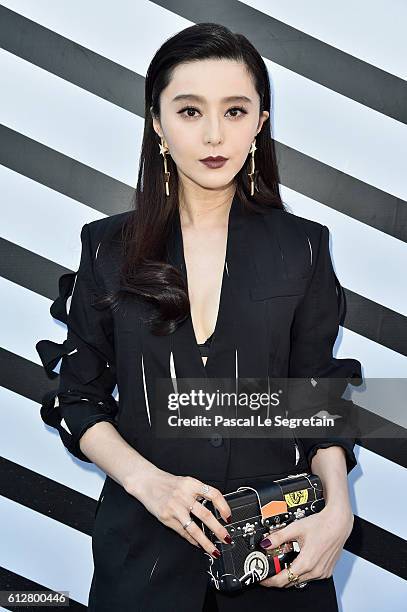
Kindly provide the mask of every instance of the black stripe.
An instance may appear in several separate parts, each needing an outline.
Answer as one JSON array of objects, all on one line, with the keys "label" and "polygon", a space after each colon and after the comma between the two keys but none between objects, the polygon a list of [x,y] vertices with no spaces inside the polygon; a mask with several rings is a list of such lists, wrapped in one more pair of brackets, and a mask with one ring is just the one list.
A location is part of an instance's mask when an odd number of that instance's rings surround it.
[{"label": "black stripe", "polygon": [[[290,70],[396,120],[407,123],[407,86],[404,80],[305,33],[266,14],[235,0],[208,0],[204,2],[188,0],[156,0],[154,3],[195,23],[207,21],[221,23],[249,38],[263,56]],[[0,41],[3,48],[132,112],[143,115],[144,101],[141,91],[135,96],[136,85],[142,77],[120,65],[4,7],[0,7]],[[83,62],[84,55],[89,58],[89,62]]]},{"label": "black stripe", "polygon": [[[378,437],[361,437],[356,440],[357,444],[403,467],[407,467],[407,440],[404,428],[362,407],[355,404],[357,411],[357,421],[362,431],[378,432]],[[48,378],[43,367],[0,347],[0,385],[20,395],[40,404],[42,396],[48,391],[57,387],[55,381]],[[40,417],[38,407],[38,419]],[[48,428],[53,432],[52,428]]]},{"label": "black stripe", "polygon": [[11,53],[92,93],[130,112],[141,115],[144,113],[144,78],[133,71],[104,57],[9,9],[0,5],[0,46]]},{"label": "black stripe", "polygon": [[[0,36],[7,50],[143,118],[144,114],[144,77],[133,72],[101,56],[10,10],[0,6]],[[281,183],[309,197],[401,240],[407,241],[407,208],[403,200],[361,181],[281,143],[276,142]],[[5,140],[2,164],[63,193],[67,193],[67,186],[59,184],[66,181],[63,174],[59,181],[53,170],[60,168],[63,158],[78,171],[78,180],[83,176],[79,171],[81,164],[57,153],[59,164],[52,157],[50,169],[42,180],[44,168],[33,169],[33,173],[39,175],[38,179],[31,175],[30,167],[34,164],[32,147],[25,151],[21,141],[14,143]],[[259,14],[261,28],[268,19],[271,24],[264,39],[266,45],[274,45],[267,50],[282,54],[281,62],[291,63],[287,59],[293,54],[291,42],[286,46],[284,35],[277,26],[282,25],[292,35],[298,31],[235,1],[238,13],[254,12],[253,19],[257,22]],[[366,79],[361,81],[358,76],[357,83],[363,82],[363,91],[384,100],[383,91],[388,92],[388,87],[377,88],[375,84],[367,88]],[[80,194],[67,194],[83,203],[85,197],[84,188],[88,189],[89,181],[84,179],[79,185]],[[325,55],[318,56],[318,49],[316,58],[312,58],[310,66],[319,75],[319,61],[325,61]],[[402,97],[393,88],[393,94],[387,99],[398,105]],[[329,63],[326,71],[329,77],[339,75]],[[18,154],[23,157],[16,162],[14,148],[22,149]],[[297,56],[309,62],[308,45],[307,52]],[[91,180],[96,180],[95,170],[88,168]],[[43,153],[49,159],[48,155],[52,150],[44,146]],[[252,41],[260,37],[255,26]],[[304,35],[303,44],[307,45],[312,38]],[[115,201],[117,195],[108,191],[108,197]],[[406,83],[395,77],[390,77],[403,83],[403,87],[407,90]],[[252,27],[250,23],[243,21],[243,25]],[[84,55],[88,58],[88,62],[83,62]],[[12,144],[10,153],[6,149]],[[359,62],[350,56],[351,60]],[[101,177],[109,178],[99,173]],[[111,189],[115,190],[113,182]]]},{"label": "black stripe", "polygon": [[156,4],[195,23],[211,21],[222,24],[245,35],[255,46],[261,55],[282,66],[330,89],[403,123],[407,123],[407,85],[404,80],[357,58],[341,50],[236,0],[207,0],[203,3],[199,0],[151,0]]},{"label": "black stripe", "polygon": [[[97,502],[83,494],[77,492],[10,461],[3,459],[0,463],[0,483],[3,496],[91,536],[94,520],[94,514]],[[348,551],[402,578],[406,578],[407,550],[407,542],[401,538],[355,515],[354,528],[344,547]]]},{"label": "black stripe", "polygon": [[[72,271],[3,238],[0,238],[0,276],[8,280],[40,295],[53,300],[58,296],[58,281],[60,276]],[[79,243],[79,233],[78,235],[78,245]]]},{"label": "black stripe", "polygon": [[344,327],[355,332],[364,337],[392,350],[397,352],[402,355],[407,355],[407,317],[399,313],[373,301],[344,287],[345,291],[347,309],[344,321]]},{"label": "black stripe", "polygon": [[[400,240],[407,242],[407,207],[404,201],[335,169],[276,141],[280,178],[281,184],[290,188]],[[10,169],[106,214],[113,214],[130,209],[134,188],[7,127],[0,125],[0,163]]]},{"label": "black stripe", "polygon": [[[15,573],[10,570],[0,566],[0,590],[9,592],[22,591],[41,591],[51,593],[57,593],[44,586],[25,577]],[[69,597],[69,611],[81,612],[88,609],[87,607],[74,600]],[[2,607],[7,610],[28,610],[32,611],[34,606],[18,606],[4,605],[3,603]],[[68,606],[59,606],[54,608],[56,610],[63,610],[68,608]],[[52,606],[47,606],[46,610],[52,610]],[[61,590],[69,590],[62,586]]]},{"label": "black stripe", "polygon": [[94,516],[97,504],[96,500],[52,480],[36,472],[4,458],[0,456],[0,485],[1,495],[9,499],[55,520],[91,537],[94,521]]},{"label": "black stripe", "polygon": [[[347,304],[347,310],[343,326],[367,338],[403,355],[407,355],[407,318],[402,315],[353,292],[345,288]],[[0,276],[52,300],[58,296],[58,278],[69,270],[47,259],[4,239],[0,239]]]},{"label": "black stripe", "polygon": [[400,240],[407,242],[407,203],[403,200],[315,159],[284,144],[276,142],[280,180],[282,184],[308,197]]},{"label": "black stripe", "polygon": [[5,126],[0,125],[0,163],[14,171],[88,206],[108,215],[126,211],[131,208],[131,197],[134,192],[133,188],[105,174],[29,138]]},{"label": "black stripe", "polygon": [[[354,524],[351,534],[345,544],[344,548],[350,552],[406,580],[407,578],[407,541],[400,537],[355,515]],[[389,507],[393,506],[391,492],[388,491],[383,493],[388,495]],[[391,518],[389,514],[388,521],[391,527]],[[391,594],[389,594],[389,605],[391,602]]]}]

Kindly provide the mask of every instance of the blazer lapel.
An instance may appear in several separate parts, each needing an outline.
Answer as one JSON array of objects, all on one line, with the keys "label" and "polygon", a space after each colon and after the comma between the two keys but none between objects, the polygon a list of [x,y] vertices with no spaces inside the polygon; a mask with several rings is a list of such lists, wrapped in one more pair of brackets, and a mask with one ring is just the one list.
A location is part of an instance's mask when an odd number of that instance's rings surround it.
[{"label": "blazer lapel", "polygon": [[[256,327],[256,314],[265,309],[265,304],[252,301],[251,291],[262,286],[264,282],[261,271],[263,263],[261,259],[263,253],[259,244],[260,232],[265,232],[263,214],[246,210],[235,193],[229,215],[226,255],[217,321],[206,365],[204,367],[197,343],[190,314],[171,336],[177,376],[196,378],[237,378],[241,376],[267,377],[268,356],[267,329]],[[181,272],[187,286],[187,275],[179,213],[177,209],[167,245],[167,260]]]}]

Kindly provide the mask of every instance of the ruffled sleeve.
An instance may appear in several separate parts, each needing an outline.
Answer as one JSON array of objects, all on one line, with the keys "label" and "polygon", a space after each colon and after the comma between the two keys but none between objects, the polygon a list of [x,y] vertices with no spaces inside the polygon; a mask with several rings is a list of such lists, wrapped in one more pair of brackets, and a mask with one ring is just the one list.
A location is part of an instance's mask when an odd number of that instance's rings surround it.
[{"label": "ruffled sleeve", "polygon": [[[348,432],[349,435],[320,435],[313,437],[301,437],[300,441],[310,465],[313,457],[319,448],[325,448],[336,445],[341,446],[345,451],[348,474],[358,464],[354,453],[355,439],[356,408],[352,401],[341,398],[351,378],[354,384],[362,384],[361,362],[353,358],[339,359],[333,357],[332,352],[344,311],[345,299],[344,291],[335,275],[329,249],[329,228],[322,226],[319,245],[311,280],[305,295],[297,308],[291,331],[291,344],[289,376],[296,378],[309,378],[313,385],[318,385],[317,379],[331,379],[328,381],[320,380],[320,387],[335,391],[329,393],[329,404],[319,407],[340,416],[342,425],[337,427],[336,431]],[[318,413],[317,401],[314,407]],[[337,379],[335,385],[333,379]]]},{"label": "ruffled sleeve", "polygon": [[[89,225],[85,224],[81,231],[82,250],[78,272],[63,274],[59,280],[59,294],[50,307],[50,315],[67,325],[67,336],[63,343],[59,344],[47,339],[39,340],[35,346],[49,379],[58,377],[58,385],[56,389],[48,392],[43,396],[40,415],[44,422],[58,430],[61,439],[66,448],[75,456],[83,461],[90,462],[80,449],[79,440],[88,428],[100,421],[107,421],[116,426],[116,419],[118,412],[118,403],[112,396],[116,383],[112,316],[108,307],[102,307],[97,301],[102,295],[101,288],[97,285],[93,267],[96,256],[91,245]],[[53,370],[62,358],[59,374]]]}]

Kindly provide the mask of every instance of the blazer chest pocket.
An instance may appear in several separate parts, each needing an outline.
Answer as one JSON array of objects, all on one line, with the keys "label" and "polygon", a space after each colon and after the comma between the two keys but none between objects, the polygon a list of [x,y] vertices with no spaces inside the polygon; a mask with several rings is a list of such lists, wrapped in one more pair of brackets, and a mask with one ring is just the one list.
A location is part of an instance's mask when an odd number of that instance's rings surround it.
[{"label": "blazer chest pocket", "polygon": [[276,297],[295,296],[303,295],[306,291],[309,282],[309,278],[302,278],[280,279],[267,280],[267,281],[251,287],[250,290],[251,299],[256,301],[259,300],[263,300]]}]

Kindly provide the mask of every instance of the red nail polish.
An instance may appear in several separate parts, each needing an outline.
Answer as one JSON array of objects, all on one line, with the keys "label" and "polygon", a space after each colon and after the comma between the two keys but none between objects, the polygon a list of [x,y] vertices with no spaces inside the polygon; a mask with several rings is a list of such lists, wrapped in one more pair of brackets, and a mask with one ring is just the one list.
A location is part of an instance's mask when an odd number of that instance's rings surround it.
[{"label": "red nail polish", "polygon": [[232,516],[231,514],[228,518],[227,516],[226,522],[229,524],[230,524],[232,520]]},{"label": "red nail polish", "polygon": [[212,553],[212,555],[216,557],[216,558],[220,558],[221,554],[221,553],[216,547],[215,549]]},{"label": "red nail polish", "polygon": [[230,535],[228,535],[230,534],[226,535],[224,539],[226,543],[227,542],[229,544],[233,543],[232,542],[232,539]]}]

